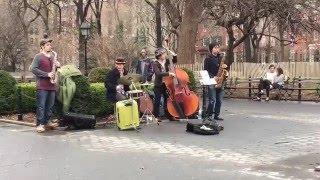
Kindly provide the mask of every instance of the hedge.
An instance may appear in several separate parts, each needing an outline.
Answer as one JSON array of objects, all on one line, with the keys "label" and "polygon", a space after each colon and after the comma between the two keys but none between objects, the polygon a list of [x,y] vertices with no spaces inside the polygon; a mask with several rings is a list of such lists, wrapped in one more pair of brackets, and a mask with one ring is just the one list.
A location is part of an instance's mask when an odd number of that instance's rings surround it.
[{"label": "hedge", "polygon": [[0,113],[2,113],[9,112],[14,110],[15,106],[16,99],[15,98],[16,86],[15,86],[17,83],[15,79],[7,72],[2,70],[0,70]]},{"label": "hedge", "polygon": [[[34,82],[30,83],[21,83],[17,84],[17,89],[20,88],[21,92],[21,107],[22,112],[26,113],[27,112],[35,112],[36,108],[36,83]],[[16,96],[18,97],[18,95],[16,92]],[[18,108],[17,106],[16,108]]]},{"label": "hedge", "polygon": [[105,80],[105,78],[107,74],[110,70],[109,68],[99,67],[97,68],[93,68],[90,72],[88,76],[89,78],[89,82],[92,83],[103,83]]},{"label": "hedge", "polygon": [[[76,95],[71,103],[71,111],[80,113],[97,115],[95,116],[99,117],[113,113],[113,104],[112,104],[106,100],[106,90],[103,83],[89,83],[89,79],[83,76],[79,76],[73,78],[73,79],[77,85]],[[8,73],[4,71],[0,71],[0,114],[10,113],[17,112],[18,108],[17,102],[18,92],[17,90],[20,89],[21,93],[22,110],[24,113],[29,112],[36,112],[36,83],[19,83],[18,85],[14,78]],[[191,90],[196,90],[196,81],[194,75],[192,71],[187,69],[183,69],[188,73],[190,79],[190,83],[189,85]]]},{"label": "hedge", "polygon": [[184,72],[185,70],[187,74],[188,74],[190,83],[188,85],[191,91],[192,91],[196,92],[197,90],[197,84],[195,76],[193,71],[187,68],[183,68]]},{"label": "hedge", "polygon": [[[97,117],[101,117],[113,113],[113,104],[112,104],[106,100],[105,92],[105,88],[103,83],[92,83],[88,88],[90,94],[86,94],[79,95],[85,91],[83,89],[77,88],[78,90],[74,99],[72,102],[72,111],[82,113],[86,113],[96,115]],[[21,90],[22,98],[22,110],[24,113],[31,112],[36,112],[36,83],[21,83],[16,85],[18,89],[18,86]],[[17,112],[18,108],[15,101],[11,101],[15,104],[11,108],[6,110],[0,109],[0,115],[8,112]]]}]

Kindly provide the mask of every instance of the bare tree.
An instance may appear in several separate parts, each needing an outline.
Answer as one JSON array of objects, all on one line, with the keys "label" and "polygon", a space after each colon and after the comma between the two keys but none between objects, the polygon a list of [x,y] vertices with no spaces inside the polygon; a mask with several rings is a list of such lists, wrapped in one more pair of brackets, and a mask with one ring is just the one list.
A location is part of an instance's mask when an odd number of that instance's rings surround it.
[{"label": "bare tree", "polygon": [[198,30],[198,26],[201,20],[202,20],[202,16],[204,8],[201,1],[187,0],[162,0],[162,3],[165,8],[171,24],[172,28],[171,32],[176,34],[178,39],[178,54],[179,52],[178,61],[180,63],[194,63],[195,57],[195,47],[197,39]]},{"label": "bare tree", "polygon": [[95,5],[90,4],[91,9],[93,12],[95,16],[97,28],[97,31],[100,37],[102,35],[101,18],[102,10],[104,2],[103,0],[93,0],[93,4]]},{"label": "bare tree", "polygon": [[76,24],[78,29],[79,37],[79,49],[78,47],[79,53],[79,65],[80,69],[84,70],[85,60],[85,56],[84,52],[85,48],[85,41],[86,41],[85,37],[81,34],[80,30],[81,24],[85,22],[88,14],[88,11],[92,2],[92,0],[73,0],[73,2],[76,6]]},{"label": "bare tree", "polygon": [[150,0],[145,0],[146,3],[154,10],[155,14],[155,18],[156,28],[155,27],[156,33],[156,46],[158,47],[162,47],[162,41],[163,43],[162,36],[162,28],[161,11],[161,0],[156,0],[156,3],[154,4],[149,1]]},{"label": "bare tree", "polygon": [[[260,19],[264,18],[269,16],[271,10],[268,5],[268,0],[265,1],[261,0],[240,0],[236,1],[230,0],[208,0],[204,2],[207,11],[218,26],[225,28],[228,36],[228,40],[226,54],[226,64],[230,67],[234,60],[234,55],[233,50],[247,39],[252,33],[259,23]],[[236,38],[235,33],[237,32],[238,36]]]},{"label": "bare tree", "polygon": [[19,64],[24,63],[27,58],[26,56],[27,46],[25,35],[23,32],[23,27],[19,26],[20,22],[19,16],[15,16],[17,11],[11,8],[7,8],[9,4],[4,4],[6,8],[2,9],[2,15],[0,19],[0,51],[1,69],[7,68],[5,70],[16,71],[17,64]]}]

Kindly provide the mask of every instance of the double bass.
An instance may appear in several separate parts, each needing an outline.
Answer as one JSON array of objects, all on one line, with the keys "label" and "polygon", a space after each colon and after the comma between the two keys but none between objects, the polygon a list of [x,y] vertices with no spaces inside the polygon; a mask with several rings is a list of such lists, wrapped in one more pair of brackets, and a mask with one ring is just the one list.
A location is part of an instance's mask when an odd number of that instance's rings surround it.
[{"label": "double bass", "polygon": [[167,76],[163,78],[163,82],[165,83],[167,90],[168,94],[167,105],[167,109],[171,116],[172,116],[177,119],[184,119],[196,113],[198,109],[199,105],[199,99],[197,95],[192,91],[189,89],[188,84],[190,82],[188,74],[183,70],[179,68],[174,67],[171,59],[170,62],[170,72],[174,73],[175,74],[174,78],[173,76]]}]

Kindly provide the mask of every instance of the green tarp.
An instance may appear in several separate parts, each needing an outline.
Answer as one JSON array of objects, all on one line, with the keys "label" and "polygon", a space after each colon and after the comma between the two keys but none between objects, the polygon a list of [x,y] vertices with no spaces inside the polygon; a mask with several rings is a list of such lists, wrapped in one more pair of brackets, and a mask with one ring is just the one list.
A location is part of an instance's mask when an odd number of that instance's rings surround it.
[{"label": "green tarp", "polygon": [[73,65],[64,65],[66,66],[62,66],[57,72],[59,77],[58,85],[59,85],[58,99],[62,104],[63,112],[65,113],[69,111],[70,105],[75,93],[76,89],[76,85],[74,81],[73,81],[71,77],[82,75],[79,69]]}]

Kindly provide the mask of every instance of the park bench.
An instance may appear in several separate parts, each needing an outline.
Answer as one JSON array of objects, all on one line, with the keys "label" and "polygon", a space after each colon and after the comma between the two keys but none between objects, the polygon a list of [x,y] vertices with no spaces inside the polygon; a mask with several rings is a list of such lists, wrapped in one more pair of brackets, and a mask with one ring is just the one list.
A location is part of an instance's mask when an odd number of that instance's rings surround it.
[{"label": "park bench", "polygon": [[[291,78],[287,77],[284,85],[280,88],[271,90],[270,93],[270,97],[277,97],[273,99],[282,100],[293,100],[302,101],[302,92],[305,91],[314,91],[317,96],[317,100],[315,101],[320,101],[320,79],[304,79],[300,77],[296,78]],[[233,78],[229,78],[227,82],[226,81],[225,91],[226,97],[231,98],[232,98],[234,93],[238,90],[247,90],[248,94],[247,98],[252,99],[256,97],[259,92],[258,87],[260,80],[260,78],[253,78],[249,77],[248,79]],[[309,83],[310,83],[315,87],[309,88],[311,87],[304,87],[303,85]],[[292,96],[294,92],[297,93],[297,99],[293,99]]]}]

